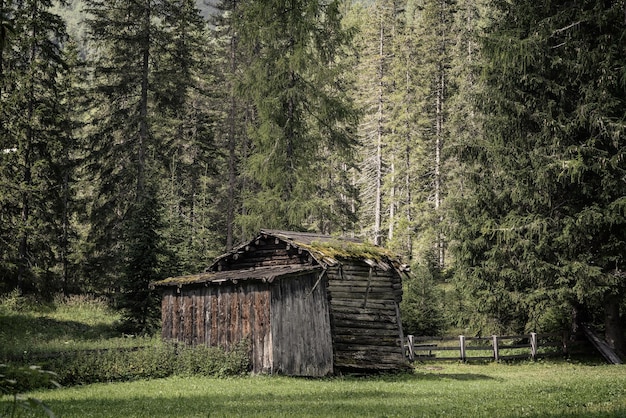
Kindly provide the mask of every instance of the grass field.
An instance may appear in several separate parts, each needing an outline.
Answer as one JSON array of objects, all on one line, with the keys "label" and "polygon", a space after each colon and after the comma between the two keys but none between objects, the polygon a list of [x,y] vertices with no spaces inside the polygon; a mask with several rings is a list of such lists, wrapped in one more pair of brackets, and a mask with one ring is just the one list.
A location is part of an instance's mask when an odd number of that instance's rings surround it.
[{"label": "grass field", "polygon": [[[350,377],[319,379],[257,376],[230,378],[211,378],[186,374],[167,378],[113,383],[101,383],[31,392],[25,395],[44,401],[58,417],[217,417],[244,416],[271,417],[493,417],[626,417],[626,366],[608,366],[592,362],[556,361],[474,364],[449,363],[417,365],[413,374],[362,378]],[[103,301],[78,297],[56,301],[53,305],[31,306],[23,300],[13,297],[0,300],[0,356],[22,356],[29,362],[30,351],[41,353],[63,350],[104,348],[147,343],[150,339],[123,338],[115,329],[117,314],[108,309]],[[11,414],[11,397],[0,397],[0,417]],[[46,416],[41,408],[30,415],[20,409],[20,416]],[[182,362],[179,355],[173,361]]]},{"label": "grass field", "polygon": [[418,365],[414,374],[363,378],[347,377],[320,380],[263,376],[223,379],[183,377],[109,384],[100,384],[36,392],[30,395],[45,401],[59,417],[215,417],[240,416],[275,417],[436,417],[440,416],[465,417],[626,417],[626,368],[622,366],[575,364],[563,362],[511,364],[462,364]]},{"label": "grass field", "polygon": [[26,361],[32,357],[50,352],[127,347],[152,344],[155,338],[129,338],[116,331],[116,325],[121,316],[109,308],[104,300],[81,296],[76,296],[69,298],[57,298],[53,303],[42,304],[9,294],[0,300],[0,360],[19,356]]}]

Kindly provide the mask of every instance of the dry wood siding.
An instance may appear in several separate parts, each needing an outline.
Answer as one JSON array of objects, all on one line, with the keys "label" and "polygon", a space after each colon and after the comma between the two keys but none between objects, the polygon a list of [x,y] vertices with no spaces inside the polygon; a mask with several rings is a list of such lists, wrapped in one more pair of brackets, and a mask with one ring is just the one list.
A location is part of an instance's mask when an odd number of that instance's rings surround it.
[{"label": "dry wood siding", "polygon": [[308,252],[289,245],[284,242],[272,237],[268,237],[265,239],[258,239],[256,242],[241,248],[239,252],[224,257],[217,262],[212,266],[212,270],[216,271],[237,270],[243,270],[251,268],[291,265],[310,265],[313,260]]},{"label": "dry wood siding", "polygon": [[286,277],[273,283],[271,295],[271,325],[273,348],[274,368],[273,372],[282,374],[298,376],[325,376],[333,373],[333,353],[329,311],[325,284],[318,274],[310,274],[297,277]]},{"label": "dry wood siding", "polygon": [[409,366],[403,352],[402,342],[403,338],[398,306],[402,296],[401,279],[393,270],[385,271],[372,268],[363,261],[349,261],[340,266],[328,270],[328,287],[330,302],[335,361],[335,368],[344,371],[381,371],[402,369]]},{"label": "dry wood siding", "polygon": [[208,346],[219,346],[227,350],[232,349],[238,342],[248,339],[250,346],[252,369],[254,373],[269,373],[272,369],[272,343],[270,329],[270,291],[269,284],[265,283],[247,281],[235,285],[231,283],[205,287],[184,287],[178,293],[175,287],[164,288],[162,303],[162,335],[164,339],[184,342],[188,344],[204,344]]}]

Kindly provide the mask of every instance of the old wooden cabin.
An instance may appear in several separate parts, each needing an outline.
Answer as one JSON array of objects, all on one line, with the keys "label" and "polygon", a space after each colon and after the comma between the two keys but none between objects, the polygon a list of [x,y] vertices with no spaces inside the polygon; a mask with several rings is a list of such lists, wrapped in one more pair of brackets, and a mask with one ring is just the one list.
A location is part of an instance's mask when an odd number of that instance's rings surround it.
[{"label": "old wooden cabin", "polygon": [[245,339],[249,342],[252,372],[308,376],[321,376],[346,372],[364,373],[402,370],[408,365],[403,348],[403,335],[399,306],[402,296],[402,267],[394,257],[383,249],[355,240],[316,234],[266,230],[251,241],[218,258],[204,273],[168,279],[151,284],[162,289],[162,334],[164,339],[222,347],[229,350]]}]

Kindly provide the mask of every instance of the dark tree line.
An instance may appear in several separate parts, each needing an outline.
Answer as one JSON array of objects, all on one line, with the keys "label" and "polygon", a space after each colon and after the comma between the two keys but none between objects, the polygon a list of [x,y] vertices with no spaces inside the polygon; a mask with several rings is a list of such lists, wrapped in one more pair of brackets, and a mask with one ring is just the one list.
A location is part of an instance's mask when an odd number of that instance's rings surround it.
[{"label": "dark tree line", "polygon": [[27,293],[90,292],[107,294],[127,315],[129,330],[149,332],[157,325],[156,300],[146,284],[163,277],[200,271],[212,257],[247,239],[263,227],[359,235],[397,251],[413,263],[417,278],[407,283],[404,309],[411,332],[440,332],[447,326],[467,326],[477,333],[558,329],[585,321],[604,326],[608,340],[616,347],[624,347],[626,192],[624,166],[626,6],[623,1],[578,0],[545,2],[485,0],[379,0],[372,2],[345,2],[330,0],[223,0],[204,18],[193,0],[76,1],[0,0],[0,292],[16,289]]}]

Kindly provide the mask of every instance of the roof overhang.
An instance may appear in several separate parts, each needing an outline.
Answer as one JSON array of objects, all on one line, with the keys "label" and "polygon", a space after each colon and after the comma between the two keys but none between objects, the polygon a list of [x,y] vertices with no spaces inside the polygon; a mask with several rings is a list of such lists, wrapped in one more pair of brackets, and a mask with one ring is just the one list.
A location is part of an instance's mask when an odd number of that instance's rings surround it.
[{"label": "roof overhang", "polygon": [[155,282],[150,283],[150,288],[161,287],[180,287],[191,285],[202,285],[230,283],[236,284],[240,281],[257,281],[266,283],[270,283],[277,279],[288,277],[293,277],[316,272],[323,271],[322,266],[294,265],[281,265],[277,266],[260,267],[252,269],[223,271],[215,272],[206,272],[192,275],[170,278]]}]

